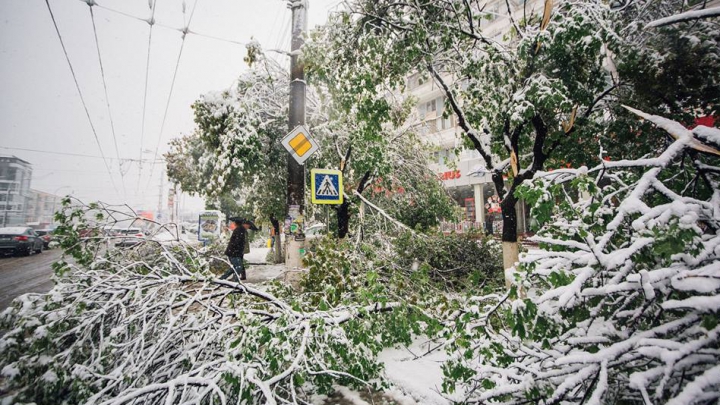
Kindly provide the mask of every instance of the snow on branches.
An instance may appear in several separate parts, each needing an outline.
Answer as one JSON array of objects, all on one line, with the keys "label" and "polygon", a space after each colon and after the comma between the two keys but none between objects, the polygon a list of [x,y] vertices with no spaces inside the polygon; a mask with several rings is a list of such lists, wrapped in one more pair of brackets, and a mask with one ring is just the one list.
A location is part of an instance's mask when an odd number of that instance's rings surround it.
[{"label": "snow on branches", "polygon": [[[284,201],[282,189],[279,185],[283,182],[282,173],[287,157],[278,141],[287,131],[286,117],[289,83],[288,75],[279,64],[258,54],[253,68],[241,76],[233,87],[224,91],[205,93],[193,105],[197,127],[194,133],[171,142],[171,150],[166,156],[169,177],[180,183],[183,190],[211,198],[216,198],[230,191],[239,192],[261,183],[263,187],[254,188],[280,193],[278,200]],[[265,201],[275,201],[264,195]]]},{"label": "snow on branches", "polygon": [[65,252],[73,256],[55,264],[57,286],[47,294],[30,294],[20,297],[1,317],[7,331],[0,340],[0,367],[3,377],[3,392],[11,392],[12,401],[52,404],[57,402],[113,405],[139,403],[225,404],[230,403],[307,403],[307,389],[322,393],[331,390],[333,384],[364,385],[366,380],[377,377],[381,367],[373,360],[382,345],[364,326],[377,313],[390,311],[399,304],[385,300],[383,304],[370,302],[328,307],[318,310],[297,294],[281,286],[255,286],[218,279],[209,269],[211,260],[217,260],[183,243],[163,243],[151,238],[132,248],[115,248],[105,233],[119,223],[136,223],[143,221],[127,209],[97,205],[84,206],[67,201],[59,217],[58,234]]},{"label": "snow on branches", "polygon": [[[520,296],[512,304],[497,298],[456,327],[455,345],[467,349],[455,351],[453,360],[445,367],[449,386],[462,381],[471,402],[500,401],[504,403],[616,403],[619,399],[644,403],[707,404],[720,398],[720,326],[717,319],[720,308],[720,197],[717,174],[699,163],[710,155],[701,155],[693,148],[694,134],[675,121],[631,110],[664,130],[675,139],[658,158],[604,163],[594,168],[567,169],[538,173],[532,185],[519,190],[533,205],[533,216],[547,222],[535,239],[541,246],[525,255],[515,273],[517,284],[510,294]],[[685,176],[700,176],[702,187],[687,189]],[[696,164],[682,164],[689,156]]]}]

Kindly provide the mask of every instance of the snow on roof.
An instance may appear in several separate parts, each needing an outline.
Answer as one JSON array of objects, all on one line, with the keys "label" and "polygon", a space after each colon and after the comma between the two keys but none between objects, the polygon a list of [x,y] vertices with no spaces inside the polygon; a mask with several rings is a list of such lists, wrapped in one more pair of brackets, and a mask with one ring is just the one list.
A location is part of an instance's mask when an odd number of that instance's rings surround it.
[{"label": "snow on roof", "polygon": [[0,228],[0,234],[23,234],[28,229],[25,227],[7,227],[3,228]]}]

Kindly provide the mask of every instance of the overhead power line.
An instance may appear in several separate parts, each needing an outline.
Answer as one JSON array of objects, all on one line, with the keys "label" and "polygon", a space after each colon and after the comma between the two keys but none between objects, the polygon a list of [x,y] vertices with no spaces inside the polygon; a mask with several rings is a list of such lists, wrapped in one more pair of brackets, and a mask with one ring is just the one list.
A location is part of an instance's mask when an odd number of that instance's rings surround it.
[{"label": "overhead power line", "polygon": [[90,116],[88,108],[78,82],[76,75],[65,46],[62,36],[60,32],[53,12],[48,0],[45,0],[49,12],[55,29],[59,39],[62,49],[71,72],[72,76],[85,111],[100,153],[105,165],[115,192],[119,194],[118,190],[115,184],[114,179],[98,138],[97,132]]},{"label": "overhead power line", "polygon": [[[115,160],[115,158],[106,158],[103,156],[91,155],[68,152],[61,152],[24,148],[8,147],[0,146],[0,149],[12,150],[34,152],[38,153],[53,154],[58,155],[79,157]],[[164,162],[164,159],[152,160],[148,159],[144,159],[143,162],[155,164]],[[142,161],[139,159],[121,158],[118,160],[123,161],[137,162]]]},{"label": "overhead power line", "polygon": [[123,162],[120,161],[118,145],[115,127],[110,106],[110,102],[107,87],[106,77],[104,71],[104,66],[102,60],[94,15],[93,8],[93,3],[88,3],[96,46],[97,53],[103,84],[107,109],[116,153],[116,156],[118,160],[118,166],[121,178],[121,182],[124,194],[127,195],[124,179],[124,174],[121,166],[119,165]]},{"label": "overhead power line", "polygon": [[[181,45],[176,63],[169,93],[158,138],[153,159],[157,159],[157,156],[162,138],[163,133],[166,122],[170,104],[172,97],[180,63],[186,40],[186,34],[188,31],[191,23],[199,0],[196,0],[195,2],[186,26],[183,32]],[[147,187],[149,187],[152,179],[152,175],[154,170],[154,165],[151,169]]]},{"label": "overhead power line", "polygon": [[140,163],[138,173],[138,179],[135,192],[138,192],[142,174],[142,152],[144,149],[144,137],[146,120],[147,102],[149,75],[149,71],[152,41],[153,27],[155,23],[154,19],[157,2],[159,0],[153,0],[151,15],[149,22],[149,30],[148,49],[146,63],[146,68],[144,92],[143,107],[142,121],[141,136],[139,157]]},{"label": "overhead power line", "polygon": [[[122,16],[146,23],[152,26],[156,25],[156,26],[186,34],[190,34],[215,40],[234,44],[243,46],[247,45],[247,42],[232,39],[224,38],[204,33],[197,32],[189,30],[187,27],[181,28],[161,23],[154,20],[154,10],[153,12],[153,16],[148,19],[140,17],[121,11],[102,5],[95,3],[95,6]],[[85,2],[88,0],[79,0]]]}]

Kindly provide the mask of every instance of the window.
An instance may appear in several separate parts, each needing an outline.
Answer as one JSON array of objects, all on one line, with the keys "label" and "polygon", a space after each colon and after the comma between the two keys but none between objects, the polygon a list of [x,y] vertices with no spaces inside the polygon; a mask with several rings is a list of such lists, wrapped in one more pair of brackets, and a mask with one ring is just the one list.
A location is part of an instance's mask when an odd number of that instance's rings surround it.
[{"label": "window", "polygon": [[427,112],[436,111],[436,99],[434,99],[432,100],[427,102],[426,105],[426,110]]},{"label": "window", "polygon": [[413,90],[419,87],[425,83],[426,79],[421,75],[419,73],[415,73],[407,78],[407,89],[409,90]]},{"label": "window", "polygon": [[453,119],[451,116],[446,118],[441,117],[437,118],[437,126],[438,130],[445,130],[453,128]]},{"label": "window", "polygon": [[424,119],[426,114],[426,104],[420,104],[418,107],[418,114],[420,118],[420,119]]}]

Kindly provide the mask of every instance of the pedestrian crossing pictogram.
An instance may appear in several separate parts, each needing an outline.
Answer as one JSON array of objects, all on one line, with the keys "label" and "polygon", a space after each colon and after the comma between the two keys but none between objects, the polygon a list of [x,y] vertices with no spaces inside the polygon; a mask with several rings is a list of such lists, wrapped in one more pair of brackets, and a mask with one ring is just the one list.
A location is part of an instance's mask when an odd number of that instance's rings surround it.
[{"label": "pedestrian crossing pictogram", "polygon": [[338,170],[320,169],[313,169],[311,172],[312,194],[312,202],[315,204],[343,204],[342,181],[342,172]]},{"label": "pedestrian crossing pictogram", "polygon": [[317,196],[328,197],[334,197],[339,195],[338,191],[333,184],[330,176],[326,175],[323,179],[316,194]]}]

